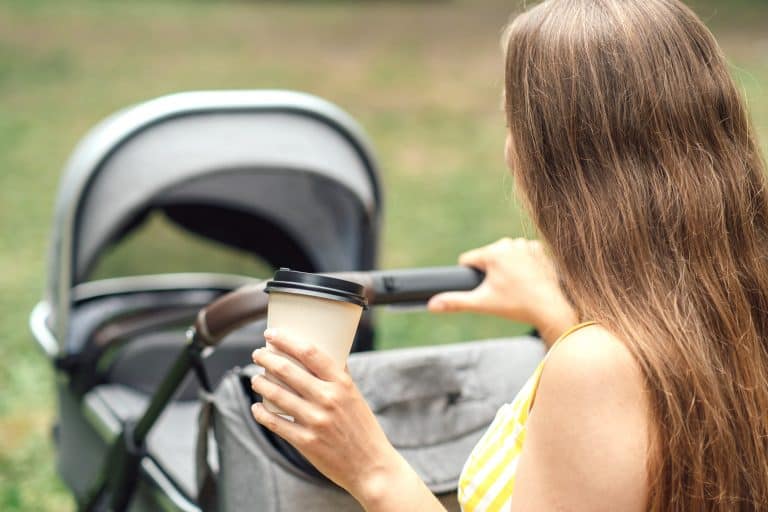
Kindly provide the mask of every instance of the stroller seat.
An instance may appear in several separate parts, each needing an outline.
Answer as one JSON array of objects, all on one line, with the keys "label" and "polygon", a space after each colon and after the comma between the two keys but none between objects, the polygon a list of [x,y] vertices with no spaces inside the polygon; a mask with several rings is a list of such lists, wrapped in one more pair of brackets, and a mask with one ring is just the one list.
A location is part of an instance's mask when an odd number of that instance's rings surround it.
[{"label": "stroller seat", "polygon": [[[196,400],[174,400],[165,410],[147,439],[147,453],[160,470],[166,474],[188,498],[196,497],[198,493],[195,468],[195,446],[198,433],[198,418],[200,410],[200,401]],[[100,416],[110,418],[121,424],[136,420],[145,412],[151,396],[124,385],[109,384],[97,387],[86,395],[85,402],[89,408],[103,412]],[[119,425],[115,423],[116,431],[119,431]]]}]

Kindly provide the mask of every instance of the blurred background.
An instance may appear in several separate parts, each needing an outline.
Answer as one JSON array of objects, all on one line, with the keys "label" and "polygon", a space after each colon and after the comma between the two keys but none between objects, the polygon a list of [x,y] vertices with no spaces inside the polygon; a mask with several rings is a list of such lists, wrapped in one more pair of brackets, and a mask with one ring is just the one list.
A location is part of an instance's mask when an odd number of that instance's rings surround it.
[{"label": "blurred background", "polygon": [[[381,259],[384,268],[452,264],[461,251],[507,236],[534,235],[522,215],[502,159],[504,125],[501,113],[502,60],[499,42],[502,27],[521,2],[493,0],[418,1],[296,1],[132,0],[0,0],[0,345],[0,511],[68,511],[74,504],[54,472],[50,430],[53,416],[52,373],[27,332],[27,315],[42,293],[52,205],[61,168],[79,138],[100,119],[125,106],[171,92],[200,89],[281,88],[302,90],[328,99],[351,113],[368,132],[379,158],[385,194],[385,228]],[[748,99],[761,142],[768,143],[768,0],[697,0],[690,3],[715,32]],[[142,262],[153,252],[170,251],[174,269],[203,270],[211,260],[234,271],[258,274],[264,271],[235,255],[221,253],[166,225],[154,222],[109,257],[98,273],[142,273]],[[464,316],[431,318],[426,313],[383,314],[379,317],[378,346],[382,348],[429,343],[444,343],[524,332],[526,327],[489,319]],[[206,260],[188,258],[191,247]]]}]

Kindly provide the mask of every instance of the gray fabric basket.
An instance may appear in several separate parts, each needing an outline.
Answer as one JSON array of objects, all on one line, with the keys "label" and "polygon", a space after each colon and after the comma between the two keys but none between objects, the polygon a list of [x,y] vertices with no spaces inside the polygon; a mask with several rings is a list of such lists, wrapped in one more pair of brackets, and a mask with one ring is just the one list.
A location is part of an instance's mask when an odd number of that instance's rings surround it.
[{"label": "gray fabric basket", "polygon": [[[490,423],[501,405],[512,400],[543,356],[545,347],[535,338],[519,338],[512,340],[493,340],[450,345],[353,354],[349,360],[350,372],[373,410],[391,442],[408,461],[449,510],[458,510],[455,493],[460,472],[473,447]],[[279,452],[250,414],[250,400],[243,387],[243,373],[258,371],[251,368],[231,373],[225,377],[212,395],[205,396],[201,417],[201,436],[198,451],[201,488],[206,489],[201,499],[206,508],[226,512],[249,510],[257,512],[284,512],[293,511],[342,512],[363,510],[351,496],[329,482],[299,469]],[[217,468],[215,492],[211,492],[211,479],[206,471],[205,459]],[[216,450],[206,451],[209,441],[209,424],[214,432]]]}]

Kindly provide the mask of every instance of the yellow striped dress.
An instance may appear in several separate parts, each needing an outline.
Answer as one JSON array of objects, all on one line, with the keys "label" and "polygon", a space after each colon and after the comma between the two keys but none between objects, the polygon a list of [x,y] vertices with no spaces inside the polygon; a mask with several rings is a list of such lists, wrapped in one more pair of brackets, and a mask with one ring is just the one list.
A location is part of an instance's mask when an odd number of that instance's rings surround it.
[{"label": "yellow striped dress", "polygon": [[[546,361],[546,356],[512,402],[501,407],[491,425],[475,447],[463,468],[458,485],[458,499],[463,512],[484,512],[509,511],[517,466],[526,434],[526,424],[543,368]],[[594,324],[596,322],[585,322],[570,328],[556,341],[552,348],[563,339],[577,330]]]}]

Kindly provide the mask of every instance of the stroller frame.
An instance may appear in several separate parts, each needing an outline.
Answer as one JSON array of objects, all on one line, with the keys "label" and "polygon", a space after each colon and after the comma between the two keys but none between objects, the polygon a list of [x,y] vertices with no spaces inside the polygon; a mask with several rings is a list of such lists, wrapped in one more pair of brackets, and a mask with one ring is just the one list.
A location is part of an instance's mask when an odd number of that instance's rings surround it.
[{"label": "stroller frame", "polygon": [[[381,217],[381,193],[374,159],[364,133],[345,112],[319,98],[287,91],[210,91],[170,95],[121,111],[103,122],[81,141],[68,163],[56,203],[46,294],[31,312],[30,327],[37,343],[55,367],[60,419],[55,429],[60,472],[84,512],[162,510],[192,512],[207,510],[200,474],[190,474],[201,465],[180,455],[190,448],[167,436],[190,425],[189,438],[200,437],[193,423],[201,403],[182,383],[193,370],[203,391],[210,391],[215,376],[244,360],[260,340],[258,328],[265,315],[267,298],[261,281],[238,275],[209,273],[152,275],[89,280],[89,273],[104,248],[126,236],[150,211],[161,210],[170,219],[190,231],[265,258],[273,267],[298,265],[294,269],[336,275],[363,283],[370,304],[421,304],[438,291],[473,289],[483,277],[477,270],[459,267],[374,272]],[[227,238],[206,215],[186,217],[177,205],[210,207],[201,197],[218,207],[223,199],[248,221],[270,215],[264,231],[272,240],[251,236]],[[118,326],[120,345],[106,347],[125,359],[118,379],[95,372],[104,352],[88,353],[106,327]],[[182,333],[173,333],[173,344],[157,347],[146,333],[193,323],[184,345]],[[364,315],[354,349],[371,349],[371,318]],[[287,184],[298,201],[285,205],[269,195]],[[122,319],[151,310],[139,327]],[[473,430],[461,433],[462,451],[480,427],[472,425]],[[147,356],[163,355],[153,369],[142,367]],[[283,242],[285,250],[264,255],[259,244],[271,248]],[[301,232],[304,211],[313,212],[305,232]],[[536,346],[526,359],[526,365],[540,355]],[[434,492],[445,493],[452,474]],[[241,180],[264,177],[263,186]],[[104,184],[109,175],[118,177],[117,184]],[[496,410],[488,400],[483,409],[492,414]],[[212,188],[207,178],[221,178]],[[486,414],[474,418],[491,420]]]},{"label": "stroller frame", "polygon": [[[30,329],[39,347],[51,361],[56,373],[57,389],[66,391],[79,354],[69,341],[72,334],[71,315],[76,305],[117,295],[128,296],[145,292],[204,291],[211,296],[207,301],[255,280],[247,277],[226,274],[206,273],[121,277],[96,281],[87,281],[88,269],[100,253],[92,246],[87,252],[82,248],[83,224],[93,217],[84,213],[84,203],[93,192],[101,172],[147,132],[189,119],[225,117],[236,120],[269,116],[282,121],[282,131],[274,134],[281,141],[282,147],[273,147],[259,140],[233,157],[222,153],[223,165],[229,169],[249,165],[248,151],[260,154],[271,168],[310,175],[340,185],[363,209],[359,250],[341,246],[330,256],[315,254],[312,271],[364,270],[375,267],[380,224],[382,195],[377,174],[377,166],[369,143],[361,128],[348,114],[329,102],[307,94],[278,90],[185,92],[161,97],[118,112],[97,125],[79,144],[67,163],[56,202],[47,286],[43,300],[34,306],[29,319]],[[141,457],[138,464],[158,504],[169,510],[201,510],[152,457]],[[65,395],[70,410],[79,410],[83,420],[108,445],[125,434],[123,427],[105,408],[105,404],[91,396],[79,397]],[[91,245],[101,248],[112,242],[117,232],[107,232],[103,226]],[[138,202],[126,206],[125,216],[147,204]],[[159,193],[174,182],[168,181],[155,186],[154,193]],[[257,123],[256,134],[273,135]],[[290,137],[304,137],[292,146]],[[158,166],[157,162],[144,159],[143,164]],[[311,238],[302,248],[312,247]],[[322,142],[313,145],[313,136]],[[277,266],[282,262],[270,261]]]}]

